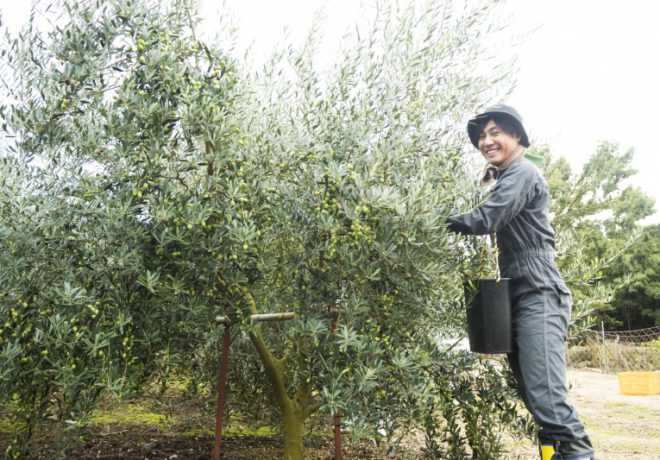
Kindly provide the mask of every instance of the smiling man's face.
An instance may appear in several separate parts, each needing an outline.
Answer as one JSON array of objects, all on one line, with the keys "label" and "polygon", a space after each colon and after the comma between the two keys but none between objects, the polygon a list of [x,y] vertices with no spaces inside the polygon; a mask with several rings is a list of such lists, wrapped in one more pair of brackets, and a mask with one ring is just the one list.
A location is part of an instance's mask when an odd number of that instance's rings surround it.
[{"label": "smiling man's face", "polygon": [[479,137],[478,146],[480,151],[488,163],[499,166],[507,160],[516,150],[520,144],[520,135],[516,134],[511,134],[503,130],[491,119],[486,125]]}]

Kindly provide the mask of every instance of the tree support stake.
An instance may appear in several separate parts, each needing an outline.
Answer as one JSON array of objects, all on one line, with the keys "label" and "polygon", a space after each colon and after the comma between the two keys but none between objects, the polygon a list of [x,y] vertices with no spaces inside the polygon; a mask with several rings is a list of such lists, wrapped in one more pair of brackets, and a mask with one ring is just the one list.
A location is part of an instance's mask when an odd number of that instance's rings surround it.
[{"label": "tree support stake", "polygon": [[216,410],[215,433],[215,437],[213,455],[214,460],[220,460],[221,456],[222,427],[223,423],[226,383],[230,337],[229,324],[225,324],[225,328],[223,338],[222,354],[219,379],[217,405]]},{"label": "tree support stake", "polygon": [[[342,430],[341,432],[342,424],[341,420],[342,416],[339,410],[337,410],[334,415],[333,420],[334,444],[334,460],[343,460],[342,447]],[[328,315],[330,318],[330,333],[335,335],[338,324],[340,313],[339,307],[335,304],[330,304],[328,307]]]},{"label": "tree support stake", "polygon": [[[215,424],[215,434],[213,456],[213,460],[220,460],[222,455],[221,444],[222,446],[222,433],[224,414],[224,408],[226,392],[226,384],[228,363],[230,340],[230,327],[232,323],[228,316],[217,316],[214,321],[225,326],[223,338],[222,352],[219,377]],[[295,312],[256,314],[250,315],[250,319],[256,322],[279,321],[290,320],[295,319]]]}]

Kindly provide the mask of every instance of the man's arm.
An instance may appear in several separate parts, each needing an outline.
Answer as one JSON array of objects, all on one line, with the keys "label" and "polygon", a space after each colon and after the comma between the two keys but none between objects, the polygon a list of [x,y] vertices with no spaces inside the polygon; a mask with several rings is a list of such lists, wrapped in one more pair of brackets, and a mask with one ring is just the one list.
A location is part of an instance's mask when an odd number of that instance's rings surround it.
[{"label": "man's arm", "polygon": [[448,228],[453,231],[464,234],[482,235],[497,232],[507,225],[524,207],[528,200],[536,175],[534,168],[530,165],[519,164],[502,177],[491,191],[491,195],[486,202],[469,212],[461,215],[449,217],[447,220]]}]

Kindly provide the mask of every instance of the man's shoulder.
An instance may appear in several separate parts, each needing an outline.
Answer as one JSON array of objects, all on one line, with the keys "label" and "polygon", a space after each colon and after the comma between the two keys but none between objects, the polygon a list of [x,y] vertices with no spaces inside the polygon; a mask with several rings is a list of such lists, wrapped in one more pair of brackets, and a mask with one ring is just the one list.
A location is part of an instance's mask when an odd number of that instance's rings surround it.
[{"label": "man's shoulder", "polygon": [[509,169],[509,173],[513,176],[518,178],[535,179],[543,180],[543,174],[539,168],[535,164],[528,160],[523,157],[520,161],[516,161]]},{"label": "man's shoulder", "polygon": [[[509,167],[502,175],[498,181],[501,187],[512,190],[517,190],[520,194],[524,190],[534,190],[539,192],[547,188],[547,184],[539,168],[527,160],[521,159]],[[494,191],[498,188],[497,186],[492,190]]]},{"label": "man's shoulder", "polygon": [[507,169],[507,171],[511,177],[532,179],[537,178],[542,178],[542,174],[538,167],[529,161],[523,158],[516,162]]}]

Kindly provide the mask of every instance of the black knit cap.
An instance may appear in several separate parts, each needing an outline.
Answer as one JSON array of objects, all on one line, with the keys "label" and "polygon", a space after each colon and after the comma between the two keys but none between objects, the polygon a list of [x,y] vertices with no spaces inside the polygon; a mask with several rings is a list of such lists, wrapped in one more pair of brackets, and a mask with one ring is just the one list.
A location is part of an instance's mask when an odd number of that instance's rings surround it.
[{"label": "black knit cap", "polygon": [[478,130],[478,120],[487,119],[493,117],[506,118],[510,120],[520,133],[520,144],[526,147],[530,147],[528,136],[523,126],[521,115],[512,107],[505,105],[498,105],[488,109],[484,112],[476,116],[468,122],[467,129],[469,137],[473,145],[478,149],[478,141],[481,133]]}]

